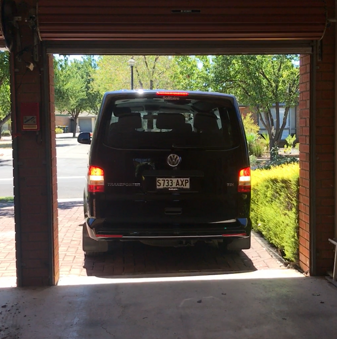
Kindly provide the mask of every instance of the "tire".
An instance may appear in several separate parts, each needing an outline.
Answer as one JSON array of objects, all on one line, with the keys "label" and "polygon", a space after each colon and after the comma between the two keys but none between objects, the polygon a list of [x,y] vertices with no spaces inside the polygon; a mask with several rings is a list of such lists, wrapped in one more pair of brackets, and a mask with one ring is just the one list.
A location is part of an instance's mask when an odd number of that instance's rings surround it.
[{"label": "tire", "polygon": [[251,236],[244,238],[234,238],[224,239],[222,242],[218,243],[219,248],[224,251],[229,251],[238,252],[245,249],[250,249],[251,245]]},{"label": "tire", "polygon": [[108,252],[109,248],[109,243],[106,241],[97,241],[90,238],[88,233],[86,224],[83,224],[82,233],[82,248],[83,250],[87,256],[92,256],[99,255],[103,253]]},{"label": "tire", "polygon": [[83,204],[84,218],[87,218],[88,216],[88,209],[86,197],[85,190],[83,193]]}]

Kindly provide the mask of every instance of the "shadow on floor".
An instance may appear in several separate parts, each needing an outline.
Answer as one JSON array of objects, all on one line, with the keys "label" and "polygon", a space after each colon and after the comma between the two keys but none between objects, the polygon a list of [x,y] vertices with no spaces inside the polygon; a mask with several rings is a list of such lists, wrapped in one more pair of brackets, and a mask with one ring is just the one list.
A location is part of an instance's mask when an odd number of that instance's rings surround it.
[{"label": "shadow on floor", "polygon": [[251,260],[244,252],[229,252],[225,253],[217,247],[202,243],[192,247],[158,247],[145,245],[137,242],[127,242],[118,244],[119,247],[108,253],[96,256],[85,256],[84,266],[88,276],[104,277],[108,278],[119,277],[131,277],[135,278],[160,275],[189,275],[220,274],[257,271]]},{"label": "shadow on floor", "polygon": [[13,203],[9,203],[5,202],[4,203],[0,203],[0,217],[13,218],[14,218],[14,212]]},{"label": "shadow on floor", "polygon": [[78,200],[80,201],[60,202],[58,204],[58,209],[60,209],[64,210],[71,209],[75,207],[81,207],[83,206],[83,202],[82,200]]}]

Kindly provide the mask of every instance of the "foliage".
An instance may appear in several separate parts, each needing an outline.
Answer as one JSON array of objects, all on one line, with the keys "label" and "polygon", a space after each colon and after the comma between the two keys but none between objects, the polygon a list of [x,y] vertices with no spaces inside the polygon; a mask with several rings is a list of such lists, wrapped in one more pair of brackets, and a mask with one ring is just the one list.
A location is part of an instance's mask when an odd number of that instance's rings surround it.
[{"label": "foliage", "polygon": [[266,144],[263,138],[260,137],[258,133],[259,129],[259,127],[255,122],[252,116],[252,113],[248,113],[242,118],[247,140],[249,154],[254,156],[257,157],[261,157],[264,152],[265,152]]},{"label": "foliage", "polygon": [[254,155],[249,155],[250,165],[251,167],[255,167],[257,164],[257,157]]},{"label": "foliage", "polygon": [[[299,83],[299,67],[294,63],[298,60],[298,56],[290,55],[224,55],[214,57],[212,71],[212,89],[221,92],[228,92],[233,94],[237,97],[239,102],[250,107],[254,113],[258,114],[260,120],[266,129],[270,138],[270,150],[281,139],[282,133],[286,124],[290,108],[297,105],[298,101]],[[284,104],[284,114],[282,120],[281,108],[280,104]],[[273,109],[276,111],[275,115],[271,114]]]},{"label": "foliage", "polygon": [[265,144],[261,137],[257,134],[251,133],[246,135],[247,142],[248,146],[248,150],[250,155],[253,155],[257,157],[261,157],[265,150]]},{"label": "foliage", "polygon": [[271,169],[274,167],[275,167],[288,164],[294,164],[299,163],[299,159],[295,157],[283,156],[279,154],[279,150],[278,147],[275,146],[271,151],[271,155],[270,160],[263,164],[264,165],[259,166],[258,165],[259,169]]},{"label": "foliage", "polygon": [[269,134],[264,133],[260,135],[262,136],[261,137],[264,139],[266,147],[269,149],[270,141],[270,139]]},{"label": "foliage", "polygon": [[211,89],[210,74],[211,68],[212,66],[210,57],[204,56],[175,56],[174,59],[175,63],[177,66],[173,75],[176,82],[176,89],[185,90],[198,91],[208,91]]},{"label": "foliage", "polygon": [[282,166],[274,167],[268,170],[256,170],[252,171],[252,193],[251,216],[253,229],[259,232],[272,244],[279,249],[286,259],[296,262],[298,257],[298,201],[299,179],[299,164],[288,164]]},{"label": "foliage", "polygon": [[93,76],[94,80],[93,84],[93,88],[102,95],[107,91],[111,91],[125,89],[130,89],[131,79],[131,70],[128,61],[131,57],[136,61],[133,67],[134,83],[134,89],[152,89],[156,88],[167,89],[174,89],[176,86],[176,81],[172,75],[176,67],[172,57],[168,56],[161,56],[157,55],[147,56],[142,55],[136,56],[109,56],[107,55],[99,57],[95,71]]},{"label": "foliage", "polygon": [[10,91],[10,85],[9,62],[9,52],[0,51],[0,132],[3,124],[10,119],[11,112]]},{"label": "foliage", "polygon": [[0,51],[0,119],[1,119],[10,112],[11,103],[10,102],[10,84],[9,63],[9,54],[8,52]]},{"label": "foliage", "polygon": [[0,203],[13,203],[14,201],[14,197],[0,197]]},{"label": "foliage", "polygon": [[5,130],[1,132],[1,136],[11,136],[11,134],[9,130]]},{"label": "foliage", "polygon": [[75,123],[73,135],[75,136],[78,115],[85,111],[94,113],[98,113],[99,104],[101,97],[99,93],[93,89],[92,83],[93,81],[92,74],[96,65],[95,59],[91,56],[82,57],[82,60],[74,60],[70,61],[66,55],[65,57],[54,58],[54,70],[55,78],[54,82],[55,92],[55,107],[61,112],[66,112],[71,115]]},{"label": "foliage", "polygon": [[62,134],[63,133],[63,129],[59,128],[55,128],[55,133],[58,134]]},{"label": "foliage", "polygon": [[295,133],[292,137],[290,134],[286,137],[285,141],[286,139],[286,145],[284,147],[284,153],[286,153],[290,154],[293,147],[294,143],[296,139],[296,137]]},{"label": "foliage", "polygon": [[242,119],[246,135],[249,134],[258,134],[260,128],[256,122],[254,120],[250,111],[249,113],[248,113],[242,117]]},{"label": "foliage", "polygon": [[294,143],[296,139],[296,135],[295,133],[292,137],[290,134],[286,137],[285,141],[286,139],[287,144],[289,147],[293,147]]}]

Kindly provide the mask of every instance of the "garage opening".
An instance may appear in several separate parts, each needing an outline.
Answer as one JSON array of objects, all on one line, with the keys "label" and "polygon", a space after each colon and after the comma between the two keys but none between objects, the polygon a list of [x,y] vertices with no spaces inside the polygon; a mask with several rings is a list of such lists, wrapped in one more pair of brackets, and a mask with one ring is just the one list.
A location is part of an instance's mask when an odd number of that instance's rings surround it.
[{"label": "garage opening", "polygon": [[[82,193],[85,182],[88,145],[78,145],[75,138],[81,132],[93,132],[89,129],[77,130],[57,131],[58,126],[56,114],[56,145],[58,157],[58,176],[60,263],[60,277],[70,275],[81,275],[112,276],[146,274],[180,273],[199,272],[203,274],[210,271],[221,272],[229,272],[272,268],[276,269],[282,266],[281,254],[278,256],[276,251],[268,253],[263,250],[266,241],[258,234],[254,236],[252,249],[244,252],[239,255],[233,254],[224,255],[215,248],[210,247],[182,248],[154,248],[139,244],[125,243],[112,253],[101,255],[95,258],[86,257],[83,267],[83,255],[80,242],[82,235],[81,227],[76,227],[82,223]],[[192,89],[207,89],[211,86],[205,79],[207,65],[202,65],[202,61],[206,62],[215,63],[215,58],[226,58],[226,56],[187,56],[175,57],[143,55],[132,56],[128,55],[111,56],[105,55],[100,57],[78,56],[65,57],[61,56],[56,56],[56,66],[65,62],[71,65],[90,59],[93,65],[90,81],[93,86],[91,90],[99,88],[104,90],[125,88],[144,89],[159,88],[174,89],[178,86],[171,82],[179,73],[183,88]],[[283,120],[285,108],[281,107],[278,112],[278,119],[282,116],[283,130],[283,137],[278,140],[282,143],[279,152],[280,158],[298,160],[299,155],[298,145],[294,142],[299,128],[296,124],[299,119],[297,107],[286,108],[287,114]],[[259,120],[256,110],[254,116],[251,112],[251,107],[241,105],[242,115],[254,125],[256,136],[256,143],[251,145],[253,150],[257,142],[264,152],[257,157],[251,152],[252,167],[255,168],[270,159],[270,152],[267,142],[266,128],[272,128]],[[76,226],[65,219],[68,210],[74,211],[73,215],[76,220]],[[288,56],[295,68],[299,68],[299,59],[297,55]],[[181,68],[175,75],[170,77],[166,69],[172,69],[179,64]],[[55,91],[61,91],[57,83],[63,74],[55,74]],[[251,58],[261,58],[270,63],[269,55],[251,56]],[[276,120],[275,106],[271,105],[271,118]],[[291,241],[297,242],[297,226],[294,226],[294,237]],[[291,145],[284,139],[293,137]],[[62,119],[66,117],[70,120],[69,114],[63,114]],[[226,62],[236,56],[227,56]],[[68,79],[62,86],[72,82]],[[159,65],[162,58],[164,66]],[[71,126],[69,121],[63,125]],[[165,81],[165,85],[157,85]],[[237,57],[244,59],[245,55]],[[137,63],[143,63],[136,68]],[[151,74],[150,69],[156,71]],[[292,90],[288,86],[288,93]],[[277,54],[274,58],[282,56]],[[56,109],[58,101],[56,97]]]},{"label": "garage opening", "polygon": [[[139,251],[145,253],[146,258],[160,258],[163,249],[144,248],[140,245],[126,245],[120,252],[119,258],[112,255],[93,259],[89,257],[83,267],[83,253],[81,249],[81,226],[83,221],[82,194],[85,183],[87,156],[89,147],[77,143],[76,137],[82,128],[72,130],[72,116],[63,113],[55,116],[57,161],[58,165],[59,234],[60,248],[60,275],[79,275],[103,274],[98,270],[103,267],[106,274],[114,274],[133,273],[128,271],[136,262],[145,264],[145,259],[140,260],[130,259],[129,263],[125,258],[136,256]],[[132,69],[130,65],[131,56],[106,56],[90,60],[96,64],[91,70],[96,72],[99,86],[105,86],[105,91],[110,88],[109,83],[114,81],[114,74],[121,73],[122,86],[143,89],[143,83],[148,83],[148,87],[173,88],[177,86],[172,84],[156,85],[155,78],[162,80],[164,71],[169,68],[165,63],[161,70],[155,62],[165,57],[165,62],[173,64],[174,57],[158,56],[133,56],[134,60],[140,60],[147,68],[152,60],[152,68],[156,69],[160,76],[154,74],[146,81],[142,80],[140,74],[141,69]],[[247,270],[272,267],[280,267],[280,262],[270,260],[268,265],[263,258],[259,258],[255,264],[245,254],[234,259],[230,255],[226,260],[215,249],[210,252],[204,250],[203,254],[212,253],[204,268],[209,272],[213,263],[214,270],[221,270],[221,265],[228,270]],[[180,74],[184,88],[193,86],[196,90],[201,86],[209,86],[204,78],[202,60],[214,63],[215,56],[211,57],[205,56],[195,57],[181,56],[175,62],[180,63],[181,70],[175,74]],[[266,130],[267,125],[259,120],[257,113],[253,117],[250,111],[250,107],[241,106],[243,118],[252,119],[252,124],[260,128],[255,136],[262,135],[257,142],[264,151],[256,160],[252,150],[251,162],[254,168],[258,166],[258,160],[266,162],[270,155],[268,148]],[[165,260],[160,264],[150,261],[149,268],[161,271],[160,267],[166,267],[167,261],[179,266],[181,257],[187,257],[191,260],[196,258],[196,253],[201,253],[198,247],[195,253],[189,249],[183,249],[184,255],[179,254],[173,262],[170,258],[175,250],[164,255]],[[295,107],[293,113],[285,118],[283,144],[287,136],[294,137],[299,127],[294,124],[299,118]],[[289,152],[297,159],[299,155],[295,147],[290,147],[288,152],[287,147],[281,147],[280,155],[285,155]],[[258,247],[260,251],[265,241],[257,235],[253,242],[254,246],[251,252],[255,252]],[[81,57],[72,56],[69,63],[83,61]],[[296,56],[292,56],[292,61],[298,68],[298,60]],[[119,59],[123,60],[124,74],[120,69]],[[118,68],[106,72],[107,65]],[[266,254],[266,259],[271,259],[275,253]],[[200,269],[198,261],[192,272]],[[110,74],[105,81],[101,78],[106,74]],[[56,91],[60,91],[60,87],[55,84]],[[69,77],[63,85],[71,82]],[[188,261],[188,266],[193,266],[192,261]],[[58,56],[58,62],[64,58]],[[141,272],[147,269],[141,266]],[[93,75],[88,75],[92,82]],[[57,77],[63,77],[62,72]],[[165,81],[171,81],[168,76]],[[271,116],[276,119],[275,113]],[[200,256],[201,262],[205,259]],[[92,128],[87,130],[92,133]],[[62,120],[57,122],[60,116]],[[252,143],[252,149],[256,144]],[[73,218],[69,221],[69,215]],[[155,255],[150,251],[156,251]],[[96,105],[100,104],[98,99]],[[86,132],[87,127],[83,127]],[[107,271],[106,267],[111,267]],[[284,114],[281,108],[280,112]]]}]

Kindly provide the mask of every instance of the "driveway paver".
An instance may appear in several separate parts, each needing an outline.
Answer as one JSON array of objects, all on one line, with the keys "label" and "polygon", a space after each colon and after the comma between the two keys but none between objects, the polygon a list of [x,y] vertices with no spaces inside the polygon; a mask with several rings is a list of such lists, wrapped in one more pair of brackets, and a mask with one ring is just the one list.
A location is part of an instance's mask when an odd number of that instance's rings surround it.
[{"label": "driveway paver", "polygon": [[[216,247],[206,244],[199,244],[193,247],[181,247],[175,248],[150,246],[135,242],[117,243],[115,249],[111,252],[93,257],[85,257],[81,245],[82,228],[78,226],[84,222],[82,201],[59,202],[59,243],[60,265],[60,276],[130,277],[157,276],[167,275],[218,274],[285,268],[283,264],[271,255],[257,237],[253,236],[251,249],[245,250],[240,253],[223,253]],[[15,256],[14,209],[12,204],[0,204],[0,234],[1,238],[0,249],[0,278],[16,277]]]}]

